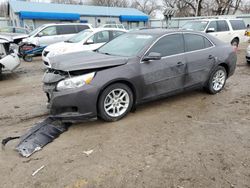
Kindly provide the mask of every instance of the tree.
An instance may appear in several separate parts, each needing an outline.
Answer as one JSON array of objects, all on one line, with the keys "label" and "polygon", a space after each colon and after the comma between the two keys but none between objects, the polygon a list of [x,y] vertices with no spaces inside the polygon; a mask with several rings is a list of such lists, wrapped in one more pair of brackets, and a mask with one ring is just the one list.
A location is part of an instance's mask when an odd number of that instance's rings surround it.
[{"label": "tree", "polygon": [[92,5],[101,6],[116,7],[128,7],[129,5],[129,4],[128,0],[94,0],[90,1],[91,6]]},{"label": "tree", "polygon": [[155,11],[159,9],[160,9],[160,7],[156,2],[155,0],[134,0],[131,6],[132,7],[137,9],[143,12],[148,15],[153,16],[155,15]]}]

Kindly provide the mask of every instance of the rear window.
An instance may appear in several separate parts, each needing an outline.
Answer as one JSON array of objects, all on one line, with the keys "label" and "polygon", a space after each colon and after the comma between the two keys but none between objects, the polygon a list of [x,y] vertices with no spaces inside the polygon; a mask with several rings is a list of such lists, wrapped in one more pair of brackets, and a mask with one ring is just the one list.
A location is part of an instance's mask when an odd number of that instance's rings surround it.
[{"label": "rear window", "polygon": [[245,30],[246,28],[245,24],[243,20],[230,20],[231,25],[234,31],[235,30]]},{"label": "rear window", "polygon": [[91,28],[87,25],[76,25],[77,32],[80,32],[87,29],[89,29]]},{"label": "rear window", "polygon": [[57,31],[58,35],[71,34],[77,33],[75,25],[58,25],[57,27]]},{"label": "rear window", "polygon": [[185,46],[185,50],[188,52],[202,49],[210,47],[213,45],[209,40],[204,37],[200,35],[192,34],[184,34]]}]

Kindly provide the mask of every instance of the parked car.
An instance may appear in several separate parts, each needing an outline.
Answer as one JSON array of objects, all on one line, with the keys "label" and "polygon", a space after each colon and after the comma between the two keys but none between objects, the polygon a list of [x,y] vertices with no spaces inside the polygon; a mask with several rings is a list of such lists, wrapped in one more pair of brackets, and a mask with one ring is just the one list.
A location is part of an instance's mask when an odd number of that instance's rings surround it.
[{"label": "parked car", "polygon": [[125,30],[126,29],[123,24],[105,24],[99,27],[104,28],[111,28],[124,29]]},{"label": "parked car", "polygon": [[58,56],[51,59],[52,68],[48,69],[43,78],[44,90],[47,95],[51,114],[58,118],[74,120],[89,118],[99,117],[106,121],[115,121],[120,119],[133,109],[134,106],[148,101],[182,92],[191,89],[203,87],[210,93],[214,94],[219,92],[224,88],[227,78],[234,74],[237,59],[236,54],[231,45],[224,43],[210,35],[203,33],[191,31],[184,31],[178,30],[174,31],[159,29],[148,30],[131,31],[114,39],[94,52],[86,52],[74,53]]},{"label": "parked car", "polygon": [[14,33],[25,34],[29,34],[30,31],[28,29],[20,27],[13,27],[9,26],[7,27],[1,27],[0,29],[0,33]]},{"label": "parked car", "polygon": [[73,36],[73,35],[86,29],[88,29],[92,28],[91,24],[71,23],[66,23],[62,24],[45,24],[32,31],[33,32],[29,33],[29,37],[23,40],[24,43],[28,43],[33,44],[37,46],[46,46],[55,43],[64,41],[68,39]]},{"label": "parked car", "polygon": [[81,32],[75,35],[71,38],[63,42],[52,44],[45,48],[42,54],[42,58],[45,66],[50,68],[50,63],[49,58],[59,55],[69,53],[81,51],[91,50],[95,50],[111,40],[118,36],[127,32],[126,30],[111,28],[98,28],[94,29],[88,29]]},{"label": "parked car", "polygon": [[249,65],[250,63],[250,44],[247,48],[246,53],[246,60]]},{"label": "parked car", "polygon": [[196,20],[190,21],[183,25],[182,29],[198,31],[204,32],[216,37],[217,38],[227,43],[229,43],[234,46],[238,47],[239,43],[247,41],[247,39],[245,35],[246,27],[245,22],[241,19],[204,19],[200,20]]},{"label": "parked car", "polygon": [[0,35],[0,74],[4,71],[12,71],[16,69],[20,64],[20,61],[16,51],[10,47],[13,42],[12,38],[9,38],[5,36]]}]

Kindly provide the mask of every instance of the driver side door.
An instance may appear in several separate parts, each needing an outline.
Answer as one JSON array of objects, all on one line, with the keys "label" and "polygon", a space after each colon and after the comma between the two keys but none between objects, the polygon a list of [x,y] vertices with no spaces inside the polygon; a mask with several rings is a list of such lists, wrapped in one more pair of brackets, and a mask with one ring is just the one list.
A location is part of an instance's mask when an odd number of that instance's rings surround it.
[{"label": "driver side door", "polygon": [[176,92],[182,91],[184,87],[185,79],[186,67],[186,63],[184,51],[184,41],[182,33],[171,34],[164,36],[157,41],[147,52],[144,57],[146,57],[153,52],[161,54],[161,60],[141,61],[141,73],[144,81],[143,94],[144,95],[142,100],[146,100],[163,95],[170,94]]},{"label": "driver side door", "polygon": [[57,35],[57,31],[56,26],[50,26],[45,28],[37,34],[38,40],[38,45],[43,46],[45,46],[58,42],[58,39],[61,37]]}]

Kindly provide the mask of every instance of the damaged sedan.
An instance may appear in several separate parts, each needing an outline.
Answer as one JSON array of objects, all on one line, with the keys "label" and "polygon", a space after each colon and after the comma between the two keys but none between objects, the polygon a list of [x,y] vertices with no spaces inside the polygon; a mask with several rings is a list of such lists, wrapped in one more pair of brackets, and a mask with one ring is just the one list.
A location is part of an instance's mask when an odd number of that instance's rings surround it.
[{"label": "damaged sedan", "polygon": [[116,38],[95,51],[91,52],[81,52],[58,56],[51,59],[51,68],[47,70],[43,78],[44,90],[48,98],[48,106],[52,115],[63,120],[72,121],[81,120],[98,117],[106,121],[115,121],[122,118],[139,104],[152,100],[176,94],[187,90],[204,87],[211,95],[220,92],[223,88],[227,80],[235,71],[237,57],[232,47],[207,34],[193,31],[184,31],[180,30],[172,31],[160,29],[146,29],[127,33]]}]

